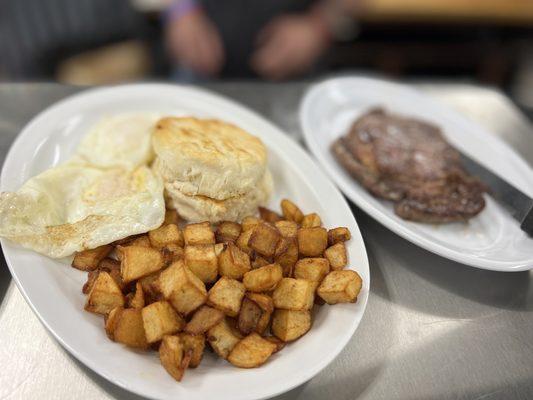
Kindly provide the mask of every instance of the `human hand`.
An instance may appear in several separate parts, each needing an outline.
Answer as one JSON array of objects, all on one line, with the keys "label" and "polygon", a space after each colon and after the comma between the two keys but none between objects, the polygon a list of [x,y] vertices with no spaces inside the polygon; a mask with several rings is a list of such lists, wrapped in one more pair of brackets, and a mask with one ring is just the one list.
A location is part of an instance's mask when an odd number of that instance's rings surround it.
[{"label": "human hand", "polygon": [[220,35],[216,28],[206,15],[200,9],[195,9],[180,17],[169,21],[166,27],[166,42],[168,50],[171,56],[176,62],[193,70],[203,75],[211,76],[217,74],[221,69],[224,63],[224,49]]},{"label": "human hand", "polygon": [[273,80],[281,80],[303,72],[310,67],[327,48],[330,42],[329,32],[325,23],[316,13],[310,14],[299,15],[286,15],[276,18],[261,31],[258,37],[258,47],[251,59],[251,66],[258,74]]}]

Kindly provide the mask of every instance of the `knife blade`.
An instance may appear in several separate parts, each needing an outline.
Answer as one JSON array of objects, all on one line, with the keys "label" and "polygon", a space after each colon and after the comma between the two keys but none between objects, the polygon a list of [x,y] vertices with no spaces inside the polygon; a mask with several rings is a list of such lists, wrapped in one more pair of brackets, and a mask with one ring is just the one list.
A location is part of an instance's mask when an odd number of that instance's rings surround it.
[{"label": "knife blade", "polygon": [[533,199],[514,186],[498,176],[463,153],[460,153],[462,162],[465,169],[472,175],[478,178],[491,189],[489,194],[510,213],[512,217],[519,221],[521,229],[525,231],[528,235],[533,236]]}]

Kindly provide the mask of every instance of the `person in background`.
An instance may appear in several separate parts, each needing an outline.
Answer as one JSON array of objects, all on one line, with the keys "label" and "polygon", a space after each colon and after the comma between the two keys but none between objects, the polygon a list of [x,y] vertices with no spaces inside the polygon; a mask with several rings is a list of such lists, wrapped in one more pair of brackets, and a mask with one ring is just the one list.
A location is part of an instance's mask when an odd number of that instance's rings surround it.
[{"label": "person in background", "polygon": [[211,78],[219,76],[240,78],[258,76],[271,80],[281,80],[304,74],[312,69],[331,44],[333,40],[349,36],[353,28],[353,19],[346,17],[340,1],[284,0],[173,0],[169,5],[164,14],[166,45],[170,55],[176,66],[176,78],[182,80],[194,80],[200,78]]}]

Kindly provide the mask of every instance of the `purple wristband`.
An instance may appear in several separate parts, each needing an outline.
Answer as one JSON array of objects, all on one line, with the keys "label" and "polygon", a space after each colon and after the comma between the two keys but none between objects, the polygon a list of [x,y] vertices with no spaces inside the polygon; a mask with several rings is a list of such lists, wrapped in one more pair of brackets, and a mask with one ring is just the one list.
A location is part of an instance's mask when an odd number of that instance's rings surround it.
[{"label": "purple wristband", "polygon": [[172,3],[165,11],[162,16],[165,23],[179,19],[193,11],[194,11],[200,8],[199,4],[194,0],[177,0]]}]

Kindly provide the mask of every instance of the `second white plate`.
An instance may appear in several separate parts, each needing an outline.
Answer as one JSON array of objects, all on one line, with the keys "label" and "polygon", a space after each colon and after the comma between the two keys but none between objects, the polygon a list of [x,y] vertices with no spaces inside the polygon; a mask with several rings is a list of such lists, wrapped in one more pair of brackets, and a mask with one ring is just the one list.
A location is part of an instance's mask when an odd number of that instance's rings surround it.
[{"label": "second white plate", "polygon": [[314,86],[306,93],[300,108],[300,120],[307,145],[329,175],[351,200],[379,222],[406,239],[430,251],[458,262],[485,269],[501,271],[519,271],[533,268],[533,240],[520,230],[517,222],[489,196],[485,196],[488,204],[481,214],[467,222],[438,225],[417,223],[404,220],[395,215],[391,203],[374,198],[337,163],[330,151],[330,145],[338,137],[345,134],[354,120],[371,107],[382,106],[389,111],[424,119],[440,126],[450,143],[460,150],[507,180],[528,195],[533,197],[533,171],[521,157],[502,141],[478,125],[419,92],[402,85],[375,79],[348,77],[328,80]]}]

